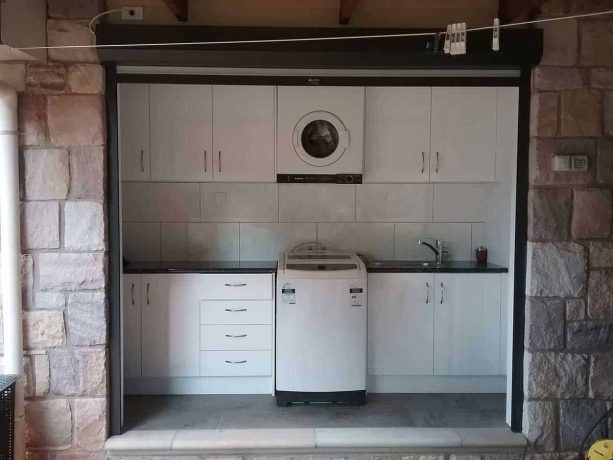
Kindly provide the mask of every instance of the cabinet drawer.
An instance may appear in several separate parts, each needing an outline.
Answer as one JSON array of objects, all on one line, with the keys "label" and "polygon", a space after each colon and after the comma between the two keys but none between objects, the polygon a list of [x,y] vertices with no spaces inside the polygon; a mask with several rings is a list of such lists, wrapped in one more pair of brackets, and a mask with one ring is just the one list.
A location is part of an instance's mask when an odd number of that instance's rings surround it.
[{"label": "cabinet drawer", "polygon": [[272,350],[272,326],[268,325],[202,325],[200,329],[200,344],[201,350]]},{"label": "cabinet drawer", "polygon": [[219,300],[226,299],[272,299],[272,275],[268,274],[235,274],[229,275],[223,274],[217,275],[206,275],[203,280],[205,297],[202,299],[215,299]]},{"label": "cabinet drawer", "polygon": [[271,351],[202,351],[200,354],[200,368],[202,376],[270,376],[272,373],[272,356]]},{"label": "cabinet drawer", "polygon": [[272,324],[272,302],[268,300],[233,300],[231,301],[202,301],[200,305],[200,324]]}]

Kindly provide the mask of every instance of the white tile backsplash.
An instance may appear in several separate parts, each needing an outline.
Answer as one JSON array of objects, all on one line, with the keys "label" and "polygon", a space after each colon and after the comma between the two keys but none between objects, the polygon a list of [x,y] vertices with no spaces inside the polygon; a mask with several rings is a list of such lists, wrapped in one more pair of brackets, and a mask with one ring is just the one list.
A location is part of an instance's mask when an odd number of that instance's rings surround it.
[{"label": "white tile backsplash", "polygon": [[329,247],[338,249],[355,251],[365,255],[370,259],[375,260],[389,260],[394,258],[394,223],[318,223],[318,241],[323,244]]},{"label": "white tile backsplash", "polygon": [[487,195],[490,184],[434,184],[434,200],[433,222],[481,222],[486,219],[487,207]]},{"label": "white tile backsplash", "polygon": [[235,223],[189,223],[187,231],[189,260],[213,260],[218,261],[235,260],[239,260],[239,224]]},{"label": "white tile backsplash", "polygon": [[205,183],[200,185],[201,197],[201,210],[202,220],[206,222],[274,222],[278,220],[278,184],[236,183]]},{"label": "white tile backsplash", "polygon": [[123,255],[127,260],[134,261],[159,261],[161,253],[160,251],[161,239],[161,223],[124,223],[122,227]]},{"label": "white tile backsplash", "polygon": [[289,249],[301,243],[316,241],[317,235],[316,223],[240,223],[240,260],[277,260],[281,252]]},{"label": "white tile backsplash", "polygon": [[430,237],[439,239],[444,242],[444,249],[449,252],[448,258],[451,260],[470,260],[471,256],[471,223],[397,223],[395,226],[395,258],[399,260],[434,260],[434,255],[432,251],[426,247],[417,244],[418,240]]},{"label": "white tile backsplash", "polygon": [[428,222],[432,220],[432,184],[364,184],[357,186],[356,201],[356,221],[361,222]]},{"label": "white tile backsplash", "polygon": [[279,184],[279,222],[332,222],[355,221],[355,185],[325,184]]},{"label": "white tile backsplash", "polygon": [[188,231],[188,223],[162,223],[161,228],[161,260],[189,260]]},{"label": "white tile backsplash", "polygon": [[123,221],[128,222],[187,222],[200,220],[200,201],[198,184],[192,183],[128,183],[122,183],[122,199]]}]

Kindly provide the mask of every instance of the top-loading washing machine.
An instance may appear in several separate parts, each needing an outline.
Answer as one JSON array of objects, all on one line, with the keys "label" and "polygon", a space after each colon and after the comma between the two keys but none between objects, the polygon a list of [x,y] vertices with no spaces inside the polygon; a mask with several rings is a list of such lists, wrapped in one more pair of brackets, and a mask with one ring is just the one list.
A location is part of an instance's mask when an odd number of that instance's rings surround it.
[{"label": "top-loading washing machine", "polygon": [[295,402],[340,402],[362,405],[365,401],[366,383],[367,327],[367,274],[364,262],[354,253],[320,250],[286,252],[279,261],[277,276],[276,317],[276,392],[277,404],[283,406]]},{"label": "top-loading washing machine", "polygon": [[277,132],[277,181],[282,182],[328,182],[357,183],[361,182],[363,167],[364,106],[364,87],[321,87],[317,86],[289,87],[279,86],[278,91]]}]

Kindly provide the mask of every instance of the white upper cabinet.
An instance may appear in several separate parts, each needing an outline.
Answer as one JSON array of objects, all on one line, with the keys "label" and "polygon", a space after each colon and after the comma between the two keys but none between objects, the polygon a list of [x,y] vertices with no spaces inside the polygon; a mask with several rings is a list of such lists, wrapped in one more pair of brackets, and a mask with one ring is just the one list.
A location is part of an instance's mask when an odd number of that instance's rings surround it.
[{"label": "white upper cabinet", "polygon": [[501,372],[499,368],[500,350],[500,322],[501,278],[499,274],[435,274],[434,331],[434,375],[497,375]]},{"label": "white upper cabinet", "polygon": [[150,155],[149,132],[149,84],[142,84],[123,83],[118,85],[119,133],[119,145],[121,161],[121,178],[125,181],[146,181],[150,179]]},{"label": "white upper cabinet", "polygon": [[433,87],[432,91],[431,124],[431,149],[430,178],[431,182],[483,182],[494,181],[496,177],[496,126],[497,104],[497,87]]},{"label": "white upper cabinet", "polygon": [[433,366],[434,288],[434,275],[426,273],[372,273],[368,277],[368,370],[370,375],[433,375]]},{"label": "white upper cabinet", "polygon": [[365,106],[365,182],[429,182],[431,87],[371,87],[366,89]]},{"label": "white upper cabinet", "polygon": [[213,86],[213,136],[214,144],[213,167],[214,180],[222,182],[275,182],[275,154],[274,150],[275,140],[275,86],[228,86]]},{"label": "white upper cabinet", "polygon": [[212,181],[212,91],[210,85],[151,84],[150,89],[150,128],[151,150],[151,181]]}]

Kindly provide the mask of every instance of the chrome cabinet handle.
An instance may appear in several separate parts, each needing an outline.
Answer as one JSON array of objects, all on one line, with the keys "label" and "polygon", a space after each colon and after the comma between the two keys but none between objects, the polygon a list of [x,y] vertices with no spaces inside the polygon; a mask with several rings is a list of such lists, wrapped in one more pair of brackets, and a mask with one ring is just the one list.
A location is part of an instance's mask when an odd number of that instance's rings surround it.
[{"label": "chrome cabinet handle", "polygon": [[146,297],[147,305],[150,305],[149,295],[150,287],[150,283],[147,283],[146,288]]},{"label": "chrome cabinet handle", "polygon": [[247,360],[235,361],[225,360],[226,363],[231,364],[238,364],[247,363]]},{"label": "chrome cabinet handle", "polygon": [[131,303],[134,307],[135,303],[134,296],[135,283],[132,283],[131,286]]},{"label": "chrome cabinet handle", "polygon": [[441,293],[440,304],[443,304],[444,298],[444,286],[442,282],[440,284],[441,289]]},{"label": "chrome cabinet handle", "polygon": [[225,286],[230,287],[242,287],[247,285],[247,283],[225,283]]},{"label": "chrome cabinet handle", "polygon": [[439,153],[437,150],[436,155],[436,164],[435,173],[438,173],[439,171]]},{"label": "chrome cabinet handle", "polygon": [[424,174],[425,168],[425,152],[422,152],[422,162],[421,173]]},{"label": "chrome cabinet handle", "polygon": [[429,304],[430,287],[428,282],[426,282],[426,298],[425,303],[428,304]]},{"label": "chrome cabinet handle", "polygon": [[141,153],[140,158],[141,172],[144,172],[144,150],[141,150],[140,153]]},{"label": "chrome cabinet handle", "polygon": [[242,338],[247,337],[247,334],[234,335],[230,334],[225,334],[225,337],[232,338]]},{"label": "chrome cabinet handle", "polygon": [[207,172],[207,151],[205,148],[204,153],[204,172]]},{"label": "chrome cabinet handle", "polygon": [[228,312],[245,312],[248,310],[245,308],[233,308],[235,309],[230,308],[226,308],[225,311]]},{"label": "chrome cabinet handle", "polygon": [[221,164],[222,150],[218,151],[218,172],[221,172],[222,170],[222,162]]}]

